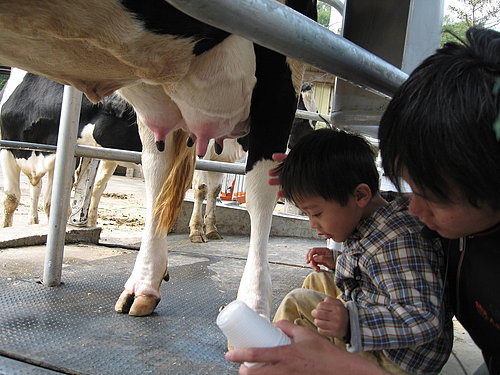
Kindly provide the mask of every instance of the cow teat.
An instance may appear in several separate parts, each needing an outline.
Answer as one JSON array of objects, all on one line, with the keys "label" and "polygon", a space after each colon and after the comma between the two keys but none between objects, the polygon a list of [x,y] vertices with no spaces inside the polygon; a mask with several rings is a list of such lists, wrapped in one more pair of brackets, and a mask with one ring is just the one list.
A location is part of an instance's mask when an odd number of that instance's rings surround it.
[{"label": "cow teat", "polygon": [[217,142],[215,142],[214,145],[215,151],[217,154],[218,155],[222,154],[223,150],[223,146]]},{"label": "cow teat", "polygon": [[157,149],[159,152],[163,152],[165,149],[165,143],[162,139],[161,141],[157,141],[155,142]]}]

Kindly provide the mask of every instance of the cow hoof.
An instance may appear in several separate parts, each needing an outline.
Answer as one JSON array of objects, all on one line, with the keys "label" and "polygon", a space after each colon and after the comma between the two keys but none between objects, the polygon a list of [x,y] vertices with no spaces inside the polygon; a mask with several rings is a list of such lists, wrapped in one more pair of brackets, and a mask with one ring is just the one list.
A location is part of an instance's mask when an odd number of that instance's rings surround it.
[{"label": "cow hoof", "polygon": [[160,300],[160,299],[150,295],[136,295],[132,305],[128,313],[129,315],[134,316],[145,316],[149,315],[153,312]]},{"label": "cow hoof", "polygon": [[115,305],[115,311],[119,313],[128,313],[134,301],[134,295],[126,291],[123,291],[117,301]]},{"label": "cow hoof", "polygon": [[213,231],[206,234],[206,237],[210,240],[220,240],[224,238],[216,231]]},{"label": "cow hoof", "polygon": [[189,238],[192,243],[203,243],[208,242],[207,238],[203,235],[199,234],[200,235],[190,235]]}]

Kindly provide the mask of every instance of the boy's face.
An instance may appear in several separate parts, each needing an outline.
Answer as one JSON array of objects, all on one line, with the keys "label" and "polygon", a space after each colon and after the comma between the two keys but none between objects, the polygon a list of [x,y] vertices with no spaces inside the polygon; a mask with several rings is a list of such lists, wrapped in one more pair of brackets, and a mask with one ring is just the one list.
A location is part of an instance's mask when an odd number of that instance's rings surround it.
[{"label": "boy's face", "polygon": [[410,186],[413,192],[409,206],[409,211],[412,215],[416,216],[430,229],[436,231],[443,237],[453,239],[481,232],[486,230],[494,226],[500,222],[500,212],[493,210],[486,206],[479,208],[473,206],[464,198],[452,203],[446,203],[440,202],[431,196],[425,195],[417,188],[408,174],[404,174],[403,178]]},{"label": "boy's face", "polygon": [[354,196],[350,197],[348,202],[344,207],[335,201],[327,200],[318,196],[313,197],[307,197],[294,202],[309,218],[311,228],[316,229],[318,234],[332,239],[337,242],[343,242],[355,229],[362,217],[362,211],[356,203]]}]

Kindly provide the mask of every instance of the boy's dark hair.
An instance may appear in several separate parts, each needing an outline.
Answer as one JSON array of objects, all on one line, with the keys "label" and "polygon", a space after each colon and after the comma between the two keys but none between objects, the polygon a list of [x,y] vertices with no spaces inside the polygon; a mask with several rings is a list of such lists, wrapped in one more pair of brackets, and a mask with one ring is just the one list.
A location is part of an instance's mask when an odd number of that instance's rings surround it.
[{"label": "boy's dark hair", "polygon": [[344,131],[325,129],[319,129],[301,138],[291,151],[283,163],[277,168],[283,192],[287,198],[295,202],[306,197],[315,196],[320,196],[326,200],[333,200],[342,205],[347,204],[348,199],[353,193],[356,186],[361,183],[366,183],[374,194],[379,190],[379,176],[375,163],[375,154],[373,148],[363,137]]},{"label": "boy's dark hair", "polygon": [[379,134],[382,163],[386,174],[396,186],[400,188],[400,178],[405,169],[415,184],[424,195],[430,193],[441,202],[450,203],[455,197],[465,198],[475,207],[485,203],[494,209],[500,208],[500,145],[496,139],[493,126],[500,110],[500,98],[492,92],[497,81],[500,77],[500,33],[488,29],[472,28],[466,32],[466,43],[448,43],[414,70],[407,81],[401,86],[388,106],[380,122]]}]

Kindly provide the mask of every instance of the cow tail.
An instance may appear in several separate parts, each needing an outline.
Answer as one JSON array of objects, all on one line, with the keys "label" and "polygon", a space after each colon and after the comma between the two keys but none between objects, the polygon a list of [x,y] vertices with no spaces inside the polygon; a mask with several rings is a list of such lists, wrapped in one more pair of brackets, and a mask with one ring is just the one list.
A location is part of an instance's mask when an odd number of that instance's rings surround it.
[{"label": "cow tail", "polygon": [[154,211],[155,216],[158,218],[158,225],[156,229],[157,233],[168,233],[173,226],[180,213],[186,191],[191,187],[195,166],[196,159],[194,147],[187,147],[186,142],[188,134],[182,130],[176,130],[173,137],[174,149],[173,155],[174,155],[172,167],[168,176],[157,198]]}]

